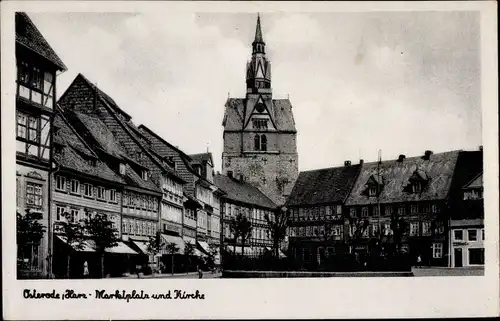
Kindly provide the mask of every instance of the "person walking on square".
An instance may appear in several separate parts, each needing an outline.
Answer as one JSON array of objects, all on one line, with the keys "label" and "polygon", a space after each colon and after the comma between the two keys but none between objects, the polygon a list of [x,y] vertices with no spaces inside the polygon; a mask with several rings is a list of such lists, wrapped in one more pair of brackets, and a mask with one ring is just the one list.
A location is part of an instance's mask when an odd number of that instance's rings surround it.
[{"label": "person walking on square", "polygon": [[200,280],[201,279],[203,278],[203,273],[199,265],[197,265],[198,276]]},{"label": "person walking on square", "polygon": [[422,259],[420,253],[417,258],[417,267],[422,268]]},{"label": "person walking on square", "polygon": [[83,274],[84,278],[88,278],[89,276],[88,262],[86,261],[85,260],[83,267]]}]

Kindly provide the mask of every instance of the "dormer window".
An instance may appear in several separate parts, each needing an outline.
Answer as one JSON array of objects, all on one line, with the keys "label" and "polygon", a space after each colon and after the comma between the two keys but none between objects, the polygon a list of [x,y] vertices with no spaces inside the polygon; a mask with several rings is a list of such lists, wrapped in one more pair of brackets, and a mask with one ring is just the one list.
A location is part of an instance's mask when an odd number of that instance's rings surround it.
[{"label": "dormer window", "polygon": [[422,185],[421,182],[416,182],[412,185],[412,189],[413,193],[421,193],[422,189]]},{"label": "dormer window", "polygon": [[377,187],[375,186],[370,186],[368,192],[369,190],[369,195],[370,197],[374,197],[377,196]]},{"label": "dormer window", "polygon": [[148,171],[146,170],[142,170],[141,174],[141,178],[146,181],[147,181],[149,174],[148,176]]},{"label": "dormer window", "polygon": [[119,171],[120,175],[125,175],[126,173],[126,165],[122,163],[120,163],[119,167]]},{"label": "dormer window", "polygon": [[425,186],[428,182],[429,178],[426,173],[422,170],[417,168],[410,178],[409,179],[409,183],[407,187],[407,191],[413,193],[422,193]]},{"label": "dormer window", "polygon": [[364,192],[364,194],[369,196],[370,197],[375,197],[379,196],[384,184],[383,183],[383,178],[378,174],[374,174],[369,177],[369,178],[366,184],[366,188]]}]

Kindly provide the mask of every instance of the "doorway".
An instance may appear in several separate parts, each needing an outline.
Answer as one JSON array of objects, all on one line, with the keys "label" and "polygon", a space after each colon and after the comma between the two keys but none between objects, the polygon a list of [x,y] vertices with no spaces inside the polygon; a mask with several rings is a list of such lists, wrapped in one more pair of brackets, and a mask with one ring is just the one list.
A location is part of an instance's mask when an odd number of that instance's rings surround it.
[{"label": "doorway", "polygon": [[457,267],[461,267],[463,266],[462,249],[460,248],[455,248],[454,251],[454,266]]}]

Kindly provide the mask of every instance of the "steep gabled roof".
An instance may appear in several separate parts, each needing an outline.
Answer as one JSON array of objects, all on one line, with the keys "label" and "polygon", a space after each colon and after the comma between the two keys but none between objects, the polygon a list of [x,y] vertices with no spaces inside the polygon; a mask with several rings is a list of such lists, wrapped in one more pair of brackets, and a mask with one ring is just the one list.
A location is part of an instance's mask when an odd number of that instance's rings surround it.
[{"label": "steep gabled roof", "polygon": [[[378,162],[364,163],[360,173],[346,202],[346,205],[355,205],[372,204],[377,203],[377,198],[366,195],[366,184],[370,176],[379,170],[384,179],[384,184],[381,190],[379,197],[381,203],[390,203],[435,200],[442,200],[447,198],[457,162],[459,151],[453,151],[430,155],[428,160],[421,156],[406,158],[402,161],[394,160],[383,161],[379,166]],[[417,172],[419,176],[425,174],[428,180],[421,193],[411,193],[406,188],[410,182],[410,178]]]},{"label": "steep gabled roof", "polygon": [[[223,123],[224,131],[239,131],[243,129],[245,113],[245,99],[237,98],[228,98],[226,105]],[[277,131],[283,131],[296,132],[295,122],[293,117],[291,101],[287,99],[272,99],[273,108],[270,108],[273,113],[272,118],[275,122]]]},{"label": "steep gabled roof", "polygon": [[108,128],[98,117],[68,110],[67,113],[75,123],[76,127],[81,135],[91,147],[98,149],[115,158],[122,161],[126,166],[126,171],[125,175],[120,175],[121,179],[127,184],[135,187],[147,189],[153,191],[160,191],[159,187],[149,180],[145,181],[133,170],[129,163],[135,164],[135,161],[128,157],[125,151],[119,142],[115,138]]},{"label": "steep gabled roof", "polygon": [[214,176],[214,181],[215,185],[225,193],[224,198],[234,201],[269,209],[273,209],[278,206],[258,189],[249,183],[245,182],[219,174]]},{"label": "steep gabled roof", "polygon": [[[113,182],[118,183],[126,183],[121,177],[108,167],[106,163],[99,159],[95,153],[91,150],[66,119],[61,112],[57,111],[54,117],[53,125],[57,130],[53,137],[54,143],[62,147],[54,149],[53,158],[55,163],[64,168],[76,171],[80,173]],[[93,160],[93,162],[88,161]]]},{"label": "steep gabled roof", "polygon": [[67,68],[43,36],[25,12],[16,12],[15,16],[16,28],[16,42],[21,45],[35,52],[55,65],[60,70],[65,71]]},{"label": "steep gabled roof", "polygon": [[353,165],[349,166],[339,167],[300,172],[292,191],[286,202],[286,206],[303,205],[309,205],[333,203],[344,202],[350,191],[360,171],[360,165]]}]

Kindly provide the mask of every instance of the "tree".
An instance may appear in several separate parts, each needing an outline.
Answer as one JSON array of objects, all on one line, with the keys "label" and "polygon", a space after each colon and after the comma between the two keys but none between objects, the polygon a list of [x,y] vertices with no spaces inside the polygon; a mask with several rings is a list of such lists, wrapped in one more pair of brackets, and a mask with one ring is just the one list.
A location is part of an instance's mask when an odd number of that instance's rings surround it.
[{"label": "tree", "polygon": [[46,230],[46,227],[39,222],[43,219],[42,213],[38,212],[34,212],[29,209],[26,209],[26,213],[27,214],[23,215],[16,211],[16,218],[17,222],[16,226],[17,232],[16,238],[18,249],[18,257],[24,261],[25,256],[27,249],[30,254],[30,269],[32,269],[34,264],[33,255],[34,248],[39,246]]},{"label": "tree", "polygon": [[84,221],[85,226],[85,230],[88,235],[88,238],[93,241],[92,245],[97,253],[101,258],[101,276],[103,279],[105,275],[104,270],[104,256],[106,249],[114,247],[118,244],[119,239],[118,235],[118,231],[113,227],[113,223],[109,219],[107,215],[102,213],[97,213],[94,215],[86,215],[87,217]]},{"label": "tree", "polygon": [[273,242],[273,247],[276,258],[279,258],[279,252],[281,243],[284,239],[286,235],[287,227],[287,223],[289,215],[289,211],[284,207],[275,211],[275,218],[273,221],[268,214],[265,215],[265,219],[267,223],[268,232]]},{"label": "tree", "polygon": [[166,246],[166,250],[171,256],[171,269],[172,267],[171,273],[174,274],[174,255],[179,252],[179,249],[176,243],[172,242],[167,242]]},{"label": "tree", "polygon": [[351,227],[350,243],[354,245],[359,243],[359,242],[365,233],[367,229],[369,224],[369,220],[365,218],[357,218],[359,217],[353,215],[349,215],[348,218],[350,229]]},{"label": "tree", "polygon": [[[164,246],[164,243],[160,234],[162,233],[158,232],[157,231],[156,235],[150,237],[149,240],[147,247],[147,252],[154,257],[159,253]],[[154,269],[152,269],[152,273],[154,274]]]},{"label": "tree", "polygon": [[[188,266],[191,266],[191,262],[192,258],[195,254],[195,246],[193,243],[189,242],[185,244],[184,253],[186,260],[187,263],[188,261]],[[187,268],[186,270],[186,274],[188,272]]]},{"label": "tree", "polygon": [[[85,238],[84,233],[84,226],[82,225],[83,221],[75,222],[73,215],[65,211],[63,214],[65,221],[60,222],[59,225],[66,238],[67,244],[73,249],[77,251],[83,249],[84,245]],[[67,259],[67,278],[70,278],[71,254],[71,251],[69,251]]]},{"label": "tree", "polygon": [[250,238],[253,229],[251,223],[246,216],[240,213],[236,218],[232,218],[230,224],[230,228],[235,238],[235,248],[236,246],[236,241],[240,236],[241,241],[242,257],[244,254],[244,249],[246,241]]}]

